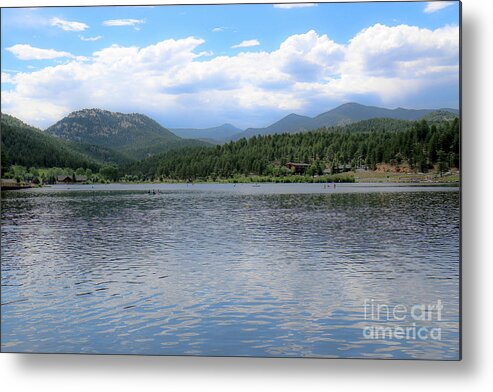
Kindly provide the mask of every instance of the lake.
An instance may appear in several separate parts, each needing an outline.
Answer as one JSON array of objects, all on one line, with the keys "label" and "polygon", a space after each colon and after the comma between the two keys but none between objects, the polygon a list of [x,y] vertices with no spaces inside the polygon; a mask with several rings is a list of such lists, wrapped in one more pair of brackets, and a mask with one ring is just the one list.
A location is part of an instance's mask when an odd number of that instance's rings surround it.
[{"label": "lake", "polygon": [[269,184],[135,185],[118,184],[57,186],[2,193],[1,216],[2,352],[49,352],[233,356],[459,359],[459,264],[460,200],[459,187],[388,184],[339,184],[335,187],[321,184]]}]

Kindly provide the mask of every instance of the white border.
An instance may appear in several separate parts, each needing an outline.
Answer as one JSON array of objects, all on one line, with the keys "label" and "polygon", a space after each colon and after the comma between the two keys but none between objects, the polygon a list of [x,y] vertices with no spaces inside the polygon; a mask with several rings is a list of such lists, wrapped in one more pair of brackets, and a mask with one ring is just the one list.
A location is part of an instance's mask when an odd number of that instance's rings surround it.
[{"label": "white border", "polygon": [[[463,308],[464,346],[462,362],[281,359],[94,356],[0,354],[0,384],[5,391],[80,391],[89,392],[106,390],[112,392],[164,390],[169,391],[243,391],[258,390],[281,391],[383,391],[487,391],[493,384],[492,360],[493,310],[490,305],[493,295],[493,260],[489,258],[492,241],[493,204],[491,200],[493,192],[492,180],[489,176],[493,146],[492,81],[493,66],[491,44],[493,33],[492,13],[493,2],[482,0],[463,0],[463,254]],[[106,1],[58,0],[2,0],[1,6],[89,5],[98,4],[165,4],[173,1],[133,0]],[[187,0],[182,3],[207,3],[207,1]],[[216,0],[210,2],[225,3],[229,1]]]}]

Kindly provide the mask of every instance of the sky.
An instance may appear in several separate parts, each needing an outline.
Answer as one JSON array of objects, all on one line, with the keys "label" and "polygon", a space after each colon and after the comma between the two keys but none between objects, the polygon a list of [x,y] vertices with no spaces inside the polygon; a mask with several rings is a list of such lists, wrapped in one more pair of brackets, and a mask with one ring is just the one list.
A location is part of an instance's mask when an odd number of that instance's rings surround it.
[{"label": "sky", "polygon": [[314,116],[347,102],[395,108],[459,108],[459,6],[458,2],[430,2],[330,3],[175,6],[5,8],[1,9],[1,110],[43,129],[75,110],[97,108],[128,113],[136,112],[146,114],[168,128],[187,127],[207,128],[229,122],[241,128],[266,126],[290,113]]}]

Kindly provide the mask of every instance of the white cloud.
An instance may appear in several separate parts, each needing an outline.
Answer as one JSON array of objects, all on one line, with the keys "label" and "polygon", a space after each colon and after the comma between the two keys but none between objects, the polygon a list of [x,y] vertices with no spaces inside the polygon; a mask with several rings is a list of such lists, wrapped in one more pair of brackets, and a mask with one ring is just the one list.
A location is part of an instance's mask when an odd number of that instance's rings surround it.
[{"label": "white cloud", "polygon": [[63,51],[59,51],[52,49],[45,49],[33,47],[27,44],[17,44],[13,46],[5,49],[12,53],[16,57],[21,60],[46,60],[64,57],[71,58],[75,58],[75,56],[68,52]]},{"label": "white cloud", "polygon": [[[54,119],[60,119],[70,112],[70,107],[62,104],[55,104],[51,102],[43,102],[41,99],[37,98],[32,99],[24,96],[20,96],[12,91],[2,91],[2,111],[10,114],[27,122],[31,125],[43,126],[48,124],[52,124]],[[23,109],[19,109],[21,105]]]},{"label": "white cloud", "polygon": [[[341,102],[367,96],[389,106],[404,106],[408,98],[439,93],[444,86],[458,86],[458,53],[459,31],[457,26],[448,26],[433,30],[404,25],[390,27],[378,24],[361,31],[346,43],[339,43],[313,30],[287,37],[275,51],[250,51],[228,56],[209,57],[213,54],[200,48],[206,41],[193,37],[166,40],[144,47],[114,45],[95,52],[85,61],[66,52],[60,52],[70,59],[63,64],[10,75],[8,81],[14,84],[14,89],[2,92],[2,108],[28,122],[41,127],[48,126],[71,111],[82,107],[97,107],[126,112],[143,112],[162,120],[168,126],[213,126],[216,121],[231,122],[241,126],[264,125],[274,117],[294,111],[302,114],[322,112]],[[32,53],[34,49],[26,45],[31,53],[22,55],[31,58],[47,55]],[[196,112],[192,119],[188,114],[192,106]]]},{"label": "white cloud", "polygon": [[50,19],[50,25],[58,27],[65,31],[83,31],[90,27],[86,24],[81,22],[71,21],[64,20],[57,17],[55,17]]},{"label": "white cloud", "polygon": [[197,54],[197,58],[200,57],[210,57],[214,55],[214,52],[212,51],[202,51]]},{"label": "white cloud", "polygon": [[381,24],[377,24],[359,32],[350,42],[348,48],[346,70],[351,70],[367,75],[393,77],[412,77],[417,70],[422,70],[425,65],[450,64],[458,64],[459,40],[459,32],[458,27],[448,26],[432,30],[414,26],[402,25],[390,27]]},{"label": "white cloud", "polygon": [[226,27],[216,27],[212,29],[212,32],[222,32],[227,29],[226,28]]},{"label": "white cloud", "polygon": [[16,73],[20,72],[19,70],[11,69],[3,68],[3,71],[10,73]]},{"label": "white cloud", "polygon": [[145,23],[146,22],[142,19],[116,19],[112,20],[107,20],[103,22],[104,27],[105,26],[113,27],[126,26],[137,26],[137,25]]},{"label": "white cloud", "polygon": [[285,9],[301,8],[314,7],[318,5],[314,3],[285,3],[283,4],[274,4],[273,6],[274,8]]},{"label": "white cloud", "polygon": [[282,70],[294,76],[299,81],[307,81],[317,79],[325,76],[329,73],[338,72],[340,64],[344,58],[345,52],[344,46],[336,43],[329,39],[327,35],[318,35],[313,29],[304,34],[293,35],[288,38],[282,43],[278,52],[282,61],[280,62]]},{"label": "white cloud", "polygon": [[1,72],[1,83],[3,84],[7,84],[12,83],[12,79],[10,75],[11,74],[9,74],[5,72]]},{"label": "white cloud", "polygon": [[81,35],[79,35],[80,40],[85,41],[97,41],[101,39],[102,37],[103,36],[86,37],[85,37]]},{"label": "white cloud", "polygon": [[432,2],[428,2],[425,7],[424,9],[424,13],[433,13],[443,9],[454,4],[456,2],[446,1],[436,1]]},{"label": "white cloud", "polygon": [[238,44],[232,46],[232,48],[243,48],[252,47],[260,45],[260,43],[258,40],[254,39],[252,40],[245,40]]}]

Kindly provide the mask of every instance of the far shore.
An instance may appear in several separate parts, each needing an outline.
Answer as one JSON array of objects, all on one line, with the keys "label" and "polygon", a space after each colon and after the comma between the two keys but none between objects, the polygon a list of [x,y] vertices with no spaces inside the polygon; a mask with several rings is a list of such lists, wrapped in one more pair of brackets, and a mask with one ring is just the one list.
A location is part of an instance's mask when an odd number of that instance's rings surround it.
[{"label": "far shore", "polygon": [[360,183],[404,183],[441,184],[445,183],[450,184],[460,184],[460,175],[458,172],[454,173],[446,173],[440,176],[439,174],[433,173],[401,173],[391,172],[369,171],[362,172],[351,173],[354,175],[355,182]]},{"label": "far shore", "polygon": [[441,176],[435,173],[405,173],[374,171],[366,170],[368,171],[347,172],[339,177],[309,177],[299,176],[287,178],[285,177],[263,177],[257,176],[210,180],[195,180],[191,181],[177,180],[151,181],[137,181],[93,182],[60,184],[16,184],[16,186],[11,186],[12,179],[8,183],[2,184],[2,191],[11,190],[16,190],[57,185],[65,185],[69,186],[88,185],[123,184],[144,184],[151,185],[168,184],[172,185],[185,184],[310,184],[314,183],[323,184],[349,184],[353,183],[362,184],[408,184],[431,185],[441,185],[460,186],[460,176],[458,172],[452,173],[447,173]]},{"label": "far shore", "polygon": [[264,183],[268,184],[285,183],[283,184],[296,183],[305,183],[303,184],[318,183],[322,184],[331,183],[343,184],[352,183],[360,183],[419,184],[426,185],[426,184],[435,185],[444,184],[460,186],[460,177],[459,173],[447,173],[441,176],[435,173],[402,173],[373,171],[369,171],[345,172],[343,177],[335,180],[330,177],[326,182],[323,177],[306,177],[300,176],[295,180],[287,180],[283,177],[263,177],[257,176],[222,179],[218,179],[214,181],[198,180],[190,181],[176,180],[154,181],[130,182],[117,182],[124,184],[134,183],[143,184],[236,184],[260,184]]}]

